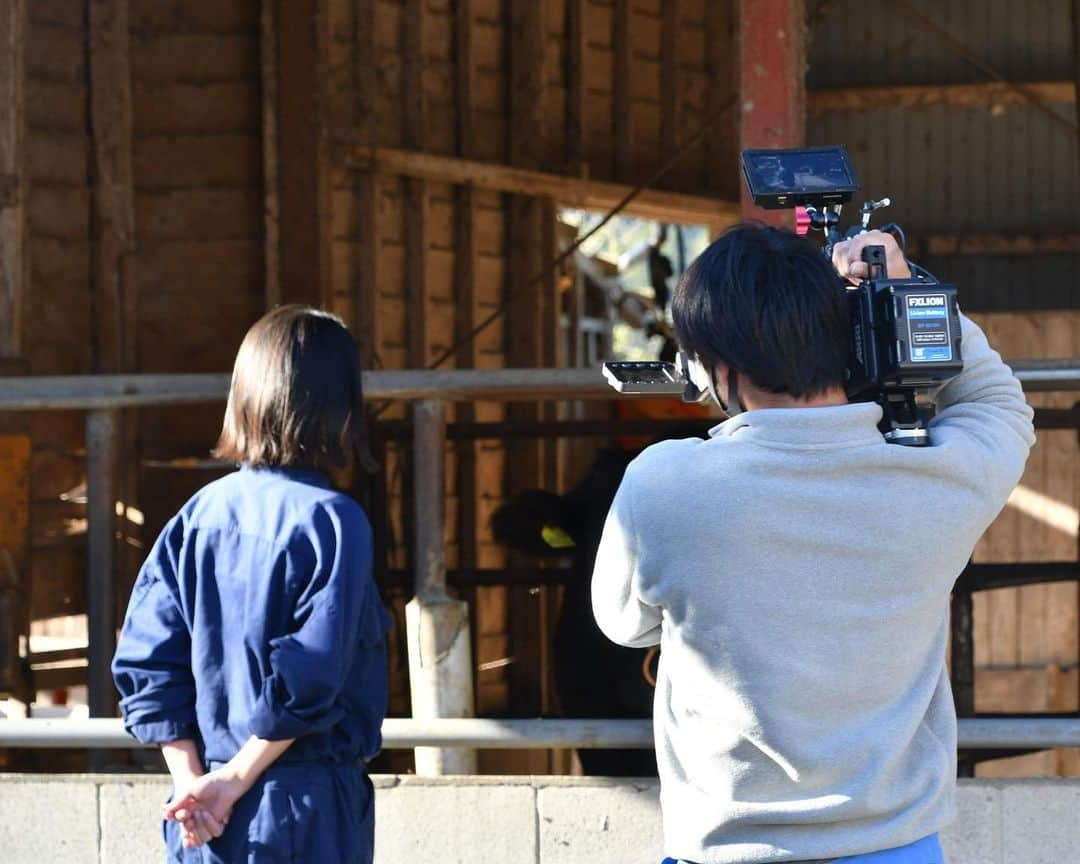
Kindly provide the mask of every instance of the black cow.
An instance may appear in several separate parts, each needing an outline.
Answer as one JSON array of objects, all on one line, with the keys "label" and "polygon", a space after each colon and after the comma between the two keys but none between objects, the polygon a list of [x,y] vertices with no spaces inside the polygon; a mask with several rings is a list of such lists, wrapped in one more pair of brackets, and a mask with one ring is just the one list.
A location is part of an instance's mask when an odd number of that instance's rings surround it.
[{"label": "black cow", "polygon": [[[571,557],[573,574],[567,586],[555,633],[554,660],[557,686],[563,712],[567,717],[594,718],[651,718],[654,689],[644,676],[649,651],[621,647],[608,640],[598,628],[592,614],[590,592],[592,572],[604,522],[626,467],[637,453],[613,449],[602,451],[581,483],[562,496],[540,490],[523,491],[496,511],[492,519],[493,533],[502,544],[525,554],[544,558]],[[589,749],[578,751],[584,771],[591,775],[620,776],[656,776],[657,768],[653,750],[607,750]]]}]

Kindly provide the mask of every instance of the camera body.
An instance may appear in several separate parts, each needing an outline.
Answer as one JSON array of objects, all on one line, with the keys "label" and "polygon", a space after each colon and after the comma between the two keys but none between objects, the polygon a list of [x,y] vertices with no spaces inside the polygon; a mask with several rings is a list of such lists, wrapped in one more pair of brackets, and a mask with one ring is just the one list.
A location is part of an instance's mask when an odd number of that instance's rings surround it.
[{"label": "camera body", "polygon": [[[962,370],[960,313],[955,286],[943,284],[922,268],[910,266],[919,275],[901,280],[888,277],[884,246],[865,246],[862,259],[868,264],[868,278],[848,289],[852,337],[845,389],[851,401],[876,401],[883,408],[882,432],[888,442],[914,446],[928,445],[926,392],[942,385]],[[743,150],[741,158],[745,180],[755,204],[767,209],[796,209],[797,233],[821,232],[825,257],[831,261],[834,244],[868,230],[872,213],[890,203],[888,198],[863,204],[861,224],[842,235],[838,227],[841,208],[860,189],[845,147],[837,146],[793,149]],[[623,394],[681,395],[686,401],[698,401],[704,393],[691,382],[685,357],[678,366],[657,361],[604,363],[604,373],[612,387]],[[903,246],[903,231],[891,224],[882,229],[897,234]]]},{"label": "camera body", "polygon": [[[927,409],[920,398],[932,388],[937,388],[962,371],[960,315],[956,287],[941,283],[924,269],[912,267],[919,275],[902,280],[888,277],[884,246],[870,246],[863,249],[863,260],[868,264],[868,278],[848,290],[852,330],[851,355],[847,372],[846,391],[851,400],[876,401],[883,407],[882,431],[890,442],[919,446],[930,443],[926,431]],[[834,244],[868,229],[872,213],[890,203],[888,198],[863,204],[861,224],[840,235],[839,212],[860,188],[845,147],[827,147],[760,150],[746,150],[740,155],[745,179],[754,202],[767,209],[796,209],[797,233],[821,232],[825,256],[831,261]],[[903,244],[903,231],[893,224],[884,229],[897,235]]]}]

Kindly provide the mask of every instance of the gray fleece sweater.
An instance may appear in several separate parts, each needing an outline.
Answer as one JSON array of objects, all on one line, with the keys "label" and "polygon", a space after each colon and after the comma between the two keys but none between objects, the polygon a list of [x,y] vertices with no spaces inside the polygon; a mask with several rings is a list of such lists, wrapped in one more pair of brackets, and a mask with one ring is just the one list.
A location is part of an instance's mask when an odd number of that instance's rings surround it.
[{"label": "gray fleece sweater", "polygon": [[952,817],[955,782],[956,720],[945,663],[950,590],[979,539],[1019,481],[1033,438],[1032,415],[1018,382],[975,324],[964,318],[964,372],[938,392],[929,448],[887,445],[876,428],[882,413],[876,404],[750,411],[713,429],[709,440],[672,440],[649,447],[631,464],[611,508],[597,557],[591,593],[596,621],[609,638],[626,646],[662,646],[653,711],[667,855],[705,864],[833,858],[902,846],[941,829]]}]

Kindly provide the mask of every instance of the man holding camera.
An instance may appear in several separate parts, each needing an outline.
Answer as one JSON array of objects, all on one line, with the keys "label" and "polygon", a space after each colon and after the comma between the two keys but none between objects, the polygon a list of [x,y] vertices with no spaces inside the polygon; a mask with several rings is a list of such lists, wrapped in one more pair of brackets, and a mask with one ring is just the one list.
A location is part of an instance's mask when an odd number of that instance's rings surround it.
[{"label": "man holding camera", "polygon": [[872,231],[836,245],[831,266],[808,241],[778,229],[741,225],[714,242],[684,274],[672,303],[676,333],[714,399],[732,415],[705,439],[672,440],[650,447],[630,465],[611,509],[596,559],[592,590],[596,622],[613,641],[630,646],[662,646],[653,715],[667,853],[673,860],[698,864],[813,861],[942,863],[937,833],[953,817],[956,765],[956,720],[945,662],[950,591],[975,546],[1018,482],[1034,437],[1031,413],[1018,382],[975,324],[962,318],[964,371],[937,391],[928,447],[887,445],[878,427],[883,413],[875,402],[849,404],[844,389],[851,333],[845,290],[836,273],[854,280],[867,275],[860,251],[867,245],[885,245],[890,277],[911,277],[908,265],[892,236]]}]

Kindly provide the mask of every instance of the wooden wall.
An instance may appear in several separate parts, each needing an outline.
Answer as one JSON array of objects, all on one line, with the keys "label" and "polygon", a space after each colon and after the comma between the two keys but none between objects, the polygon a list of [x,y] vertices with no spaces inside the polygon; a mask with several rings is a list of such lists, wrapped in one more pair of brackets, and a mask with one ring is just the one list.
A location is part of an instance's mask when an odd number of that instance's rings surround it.
[{"label": "wooden wall", "polygon": [[[1074,582],[1001,589],[974,594],[976,682],[976,711],[984,712],[1080,711],[1078,585]],[[974,559],[979,562],[1044,561],[1076,561],[1078,556],[1077,533],[1080,502],[1080,448],[1075,430],[1038,430],[1038,441],[1032,452],[1017,495],[978,544]],[[1080,313],[1072,312],[1029,314],[994,313],[977,316],[995,347],[1006,357],[1054,358],[1080,355]],[[978,767],[979,776],[1079,775],[1080,761],[1076,750],[1061,750],[987,763]],[[1029,401],[1037,407],[1069,408],[1077,401],[1074,393],[1030,394]]]},{"label": "wooden wall", "polygon": [[[228,370],[243,333],[265,308],[268,284],[285,275],[291,297],[310,257],[310,299],[336,309],[359,334],[369,368],[428,366],[481,320],[512,298],[507,314],[443,363],[468,368],[558,364],[558,280],[542,270],[555,253],[554,199],[400,176],[351,158],[359,147],[398,148],[632,185],[647,178],[734,94],[734,3],[708,0],[288,0],[111,0],[126,10],[131,93],[126,103],[135,245],[120,258],[127,328],[138,334],[130,369],[152,373]],[[0,362],[5,373],[76,374],[107,368],[109,331],[102,322],[97,132],[90,109],[103,94],[90,71],[87,0],[26,0],[26,272],[20,349]],[[1077,587],[1060,585],[993,592],[976,596],[977,701],[980,710],[1077,709]],[[985,208],[986,197],[956,198],[958,186],[923,177],[928,165],[963,158],[963,146],[943,145],[942,158],[904,160],[899,140],[937,148],[937,113],[816,115],[807,131],[815,143],[841,136],[868,165],[867,189],[897,194],[918,229],[1020,230],[1019,219],[1049,230],[1037,193],[993,191],[1018,206]],[[31,436],[31,554],[24,577],[34,618],[44,619],[84,610],[83,416],[68,412],[0,418],[0,431]],[[485,587],[467,593],[474,610],[478,711],[490,715],[556,711],[543,649],[558,599],[554,592]],[[449,568],[497,568],[507,561],[490,536],[489,518],[508,493],[525,486],[563,482],[557,448],[544,442],[509,445],[492,440],[447,449]],[[213,473],[175,464],[176,457],[205,457],[218,431],[218,405],[141,411],[128,455],[144,464],[125,490],[132,513],[126,579],[166,517]],[[1007,509],[977,549],[977,560],[1074,560],[1077,554],[1076,433],[1043,431],[1023,482],[1028,496]],[[903,35],[901,47],[880,46],[881,65],[849,52],[864,40],[843,30],[856,18],[832,12],[819,17],[810,55],[811,84],[872,83],[963,78],[947,53],[933,52],[906,30],[875,30],[875,39]],[[1080,356],[1080,312],[987,312],[980,317],[1005,357]],[[656,184],[661,188],[732,200],[738,196],[734,116],[728,114]],[[408,568],[409,467],[405,447],[391,442],[385,451],[387,564],[393,572]],[[481,404],[455,408],[455,419],[503,422],[550,417],[552,407]],[[983,770],[1077,773],[1075,755],[1051,754]],[[489,769],[547,771],[553,766],[547,754],[486,758]],[[996,117],[950,111],[945,132],[990,129]],[[1000,19],[1008,56],[1032,53],[1014,35],[1038,29],[1027,17],[1020,29]],[[279,198],[287,208],[268,251],[265,208]],[[999,269],[994,258],[980,270],[956,265],[962,289]],[[394,710],[408,708],[401,647],[394,682]],[[263,8],[276,12],[280,27],[259,39]],[[948,23],[959,28],[982,7],[968,2]],[[982,308],[1006,309],[1015,279]],[[409,594],[408,579],[385,575],[399,602]],[[1011,141],[1027,134],[1018,113],[1006,127]],[[1052,259],[1036,271],[1041,285],[1055,279]],[[1035,404],[1069,405],[1070,395],[1047,395]],[[1044,34],[1048,52],[1061,44],[1053,27]],[[942,205],[915,207],[924,196],[944,196]],[[1027,273],[1023,260],[1009,259],[1010,274]],[[1071,157],[1061,171],[1073,184],[1076,160]],[[283,132],[309,128],[313,133],[300,141]],[[1051,197],[1067,210],[1067,189]],[[397,405],[381,418],[405,419]],[[278,274],[274,252],[288,252]]]},{"label": "wooden wall", "polygon": [[[698,0],[543,0],[536,2],[485,0],[332,0],[328,4],[329,126],[351,129],[350,144],[415,150],[575,176],[632,183],[645,179],[700,126],[708,109],[731,95],[731,22],[718,5]],[[339,162],[331,167],[332,303],[360,334],[373,367],[400,368],[428,366],[510,296],[515,298],[504,316],[443,364],[469,368],[558,365],[556,321],[561,308],[554,274],[536,279],[555,252],[554,217],[557,201],[343,168]],[[557,710],[542,657],[556,600],[545,590],[482,588],[469,593],[474,610],[477,711],[490,715],[514,712],[528,715]],[[490,536],[489,518],[509,490],[553,483],[556,449],[549,441],[514,445],[487,440],[448,452],[448,567],[497,568],[506,560]],[[737,172],[730,150],[724,169],[709,163],[710,148],[694,148],[660,184],[668,188],[733,198]],[[398,545],[390,565],[403,569],[409,475],[399,447],[386,452],[391,527]],[[550,415],[550,407],[482,405],[457,407],[458,419],[525,420]],[[502,758],[502,770],[550,770],[546,754],[520,762]],[[717,125],[717,139],[733,140],[733,117]],[[395,705],[402,711],[406,694],[399,690]],[[383,416],[403,416],[398,406]]]},{"label": "wooden wall", "polygon": [[[127,104],[131,133],[125,144],[133,173],[128,193],[134,209],[134,250],[122,257],[121,280],[129,299],[124,325],[136,336],[128,372],[207,372],[228,370],[242,335],[263,310],[263,208],[259,0],[132,0],[127,5],[131,94]],[[23,371],[33,374],[76,374],[115,369],[109,356],[109,328],[102,319],[105,301],[97,272],[94,167],[95,130],[89,114],[92,94],[88,55],[88,11],[83,0],[37,0],[29,4],[26,99],[29,188],[29,236]],[[27,424],[32,440],[32,557],[29,574],[32,617],[38,620],[84,612],[85,513],[79,492],[84,477],[83,417],[78,411],[31,415]],[[125,497],[133,520],[124,524],[130,555],[122,561],[121,585],[128,585],[142,557],[141,523],[151,538],[188,493],[208,479],[207,473],[151,467],[131,478]],[[157,462],[178,456],[206,457],[220,426],[220,405],[143,411],[128,456]],[[68,633],[61,624],[37,627],[38,632]]]},{"label": "wooden wall", "polygon": [[[27,166],[29,189],[28,291],[25,297],[24,339],[26,371],[31,374],[75,374],[92,372],[94,361],[91,315],[91,196],[86,13],[82,2],[48,1],[28,4],[29,18],[26,46]],[[29,430],[32,440],[31,487],[32,554],[29,575],[30,608],[35,619],[77,613],[85,609],[83,524],[83,508],[79,503],[62,501],[60,496],[77,488],[83,480],[83,421],[76,412],[30,415]]]}]

